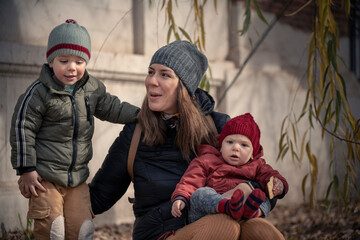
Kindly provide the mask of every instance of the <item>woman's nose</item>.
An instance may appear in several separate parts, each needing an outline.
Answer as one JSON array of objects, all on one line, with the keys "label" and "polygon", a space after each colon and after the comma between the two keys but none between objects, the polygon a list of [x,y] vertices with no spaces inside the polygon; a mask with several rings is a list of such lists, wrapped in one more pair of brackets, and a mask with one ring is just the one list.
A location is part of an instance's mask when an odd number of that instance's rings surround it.
[{"label": "woman's nose", "polygon": [[146,85],[158,86],[159,85],[156,75],[150,75],[152,76],[147,76],[146,81]]}]

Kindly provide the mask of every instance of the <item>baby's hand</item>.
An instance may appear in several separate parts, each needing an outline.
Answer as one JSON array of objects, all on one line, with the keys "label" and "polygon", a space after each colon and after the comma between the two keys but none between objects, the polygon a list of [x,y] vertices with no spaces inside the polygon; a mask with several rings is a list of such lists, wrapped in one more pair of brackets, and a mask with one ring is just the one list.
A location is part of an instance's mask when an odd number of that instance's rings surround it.
[{"label": "baby's hand", "polygon": [[32,194],[33,195],[36,197],[38,197],[38,195],[36,189],[37,188],[42,191],[45,192],[46,192],[46,188],[43,187],[41,183],[42,179],[39,174],[35,171],[31,171],[33,172],[28,172],[21,175],[18,181],[19,188],[21,193],[25,198],[30,198]]},{"label": "baby's hand", "polygon": [[282,194],[284,189],[284,186],[281,180],[275,177],[274,176],[273,185],[273,190],[274,196],[276,196]]},{"label": "baby's hand", "polygon": [[180,217],[182,215],[181,210],[183,210],[185,206],[185,203],[184,202],[180,200],[177,200],[173,203],[171,212],[174,217]]}]

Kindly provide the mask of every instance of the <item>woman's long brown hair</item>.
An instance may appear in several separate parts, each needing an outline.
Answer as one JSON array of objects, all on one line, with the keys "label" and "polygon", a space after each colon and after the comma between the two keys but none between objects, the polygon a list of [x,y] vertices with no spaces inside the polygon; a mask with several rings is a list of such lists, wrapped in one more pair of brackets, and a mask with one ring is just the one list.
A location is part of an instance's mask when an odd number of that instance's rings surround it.
[{"label": "woman's long brown hair", "polygon": [[[213,146],[217,146],[217,141],[215,137],[217,133],[213,131],[200,108],[198,106],[196,100],[191,98],[181,81],[179,81],[178,92],[177,90],[178,97],[177,101],[180,121],[179,120],[178,132],[175,141],[181,152],[183,157],[189,162],[191,153],[196,153],[197,146],[201,144],[208,144]],[[141,110],[138,116],[139,122],[142,127],[144,136],[143,140],[147,145],[154,146],[165,143],[166,137],[166,125],[161,117],[161,113],[150,110],[147,97],[145,95]]]}]

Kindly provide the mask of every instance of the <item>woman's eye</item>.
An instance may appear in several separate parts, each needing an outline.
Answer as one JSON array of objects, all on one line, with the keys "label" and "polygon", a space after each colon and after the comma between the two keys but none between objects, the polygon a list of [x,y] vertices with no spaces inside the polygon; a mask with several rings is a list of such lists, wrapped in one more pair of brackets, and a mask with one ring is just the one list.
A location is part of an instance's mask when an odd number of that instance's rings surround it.
[{"label": "woman's eye", "polygon": [[162,76],[165,77],[169,78],[171,76],[165,73],[163,73]]},{"label": "woman's eye", "polygon": [[150,70],[148,71],[148,75],[153,75],[154,71]]}]

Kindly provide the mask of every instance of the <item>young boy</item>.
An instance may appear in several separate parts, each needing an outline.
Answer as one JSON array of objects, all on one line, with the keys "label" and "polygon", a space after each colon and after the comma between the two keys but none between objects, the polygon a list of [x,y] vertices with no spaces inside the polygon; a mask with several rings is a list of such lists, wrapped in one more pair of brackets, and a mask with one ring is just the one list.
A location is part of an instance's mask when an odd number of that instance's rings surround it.
[{"label": "young boy", "polygon": [[102,120],[124,124],[135,121],[139,108],[124,102],[106,92],[104,84],[94,77],[88,74],[85,68],[91,56],[91,44],[90,37],[86,29],[73,20],[69,19],[64,23],[54,28],[49,35],[47,51],[46,55],[48,64],[43,65],[39,78],[20,96],[16,105],[12,120],[10,139],[11,147],[11,160],[13,167],[21,177],[18,182],[22,194],[30,200],[29,205],[28,218],[34,219],[34,234],[36,239],[92,239],[94,229],[88,187],[86,181],[89,175],[88,163],[92,157],[92,138],[94,130],[94,116]]},{"label": "young boy", "polygon": [[[220,150],[208,145],[200,145],[198,151],[200,156],[194,159],[190,164],[187,170],[178,184],[172,196],[172,214],[175,218],[181,216],[181,212],[186,206],[190,208],[189,215],[189,221],[193,222],[205,215],[219,212],[227,214],[236,220],[245,220],[256,217],[261,215],[260,205],[265,201],[265,193],[259,188],[253,189],[250,194],[246,194],[240,188],[234,191],[230,199],[220,195],[238,187],[240,183],[248,183],[251,187],[251,182],[257,182],[269,197],[283,198],[288,190],[288,183],[282,176],[262,159],[263,154],[263,150],[260,144],[260,131],[251,114],[247,113],[236,117],[227,122],[218,138]],[[274,184],[268,188],[269,182]]]}]

